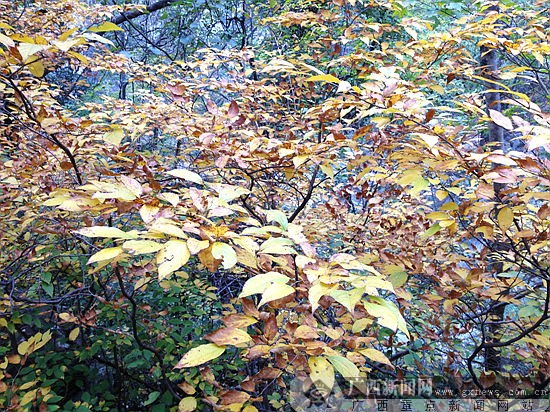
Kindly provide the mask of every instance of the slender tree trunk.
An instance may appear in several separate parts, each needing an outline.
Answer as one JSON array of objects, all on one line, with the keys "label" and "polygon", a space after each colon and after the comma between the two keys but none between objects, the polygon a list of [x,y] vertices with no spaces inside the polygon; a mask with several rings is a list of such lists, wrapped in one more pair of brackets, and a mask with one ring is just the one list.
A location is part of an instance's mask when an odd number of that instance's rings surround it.
[{"label": "slender tree trunk", "polygon": [[[489,80],[484,84],[488,90],[494,90],[485,93],[485,100],[487,112],[489,109],[502,112],[501,96],[498,85],[494,83],[499,81],[498,75],[499,67],[499,59],[498,50],[480,46],[480,63],[482,76]],[[482,144],[488,150],[493,150],[502,149],[505,142],[504,129],[490,120],[488,127],[487,133],[482,140]],[[504,319],[504,312],[507,305],[498,305],[496,301],[493,308],[489,314],[489,319],[492,323],[486,328],[487,339],[500,340],[500,328],[498,323]],[[484,356],[484,370],[497,372],[501,370],[502,366],[502,361],[499,348],[486,348]],[[503,268],[502,262],[498,261],[491,261],[488,267],[489,271],[493,273],[498,273],[502,272]],[[504,251],[508,249],[508,245],[495,241],[489,246],[493,252]],[[503,189],[503,185],[495,182],[493,186],[497,204],[501,202],[501,192]],[[498,12],[499,8],[497,4],[491,6],[487,9],[487,13]],[[494,214],[499,213],[495,207]]]}]

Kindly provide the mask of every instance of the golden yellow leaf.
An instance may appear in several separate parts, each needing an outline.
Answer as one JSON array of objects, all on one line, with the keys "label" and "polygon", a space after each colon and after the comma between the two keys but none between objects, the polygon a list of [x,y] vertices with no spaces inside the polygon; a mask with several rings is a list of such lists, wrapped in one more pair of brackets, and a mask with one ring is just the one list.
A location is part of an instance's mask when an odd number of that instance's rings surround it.
[{"label": "golden yellow leaf", "polygon": [[373,348],[368,348],[357,351],[368,358],[373,361],[382,363],[391,366],[393,369],[393,366],[388,358],[380,351]]},{"label": "golden yellow leaf", "polygon": [[196,366],[203,364],[207,362],[220,356],[225,351],[225,347],[219,346],[213,343],[209,343],[198,346],[192,349],[186,354],[182,357],[175,367],[177,369]]},{"label": "golden yellow leaf", "polygon": [[87,264],[108,260],[111,260],[123,253],[123,248],[119,246],[120,247],[115,247],[107,248],[103,249],[91,256],[87,262]]},{"label": "golden yellow leaf", "polygon": [[500,228],[504,233],[511,226],[512,226],[514,219],[514,215],[512,210],[508,207],[503,207],[499,212],[497,216],[497,220]]},{"label": "golden yellow leaf", "polygon": [[105,22],[97,26],[93,26],[88,29],[88,31],[95,32],[101,32],[120,31],[124,31],[124,29],[123,29],[114,23],[110,22]]},{"label": "golden yellow leaf", "polygon": [[243,330],[238,328],[232,327],[224,327],[226,328],[221,328],[205,336],[204,339],[208,340],[220,346],[225,345],[240,345],[249,342],[251,339],[250,335]]}]

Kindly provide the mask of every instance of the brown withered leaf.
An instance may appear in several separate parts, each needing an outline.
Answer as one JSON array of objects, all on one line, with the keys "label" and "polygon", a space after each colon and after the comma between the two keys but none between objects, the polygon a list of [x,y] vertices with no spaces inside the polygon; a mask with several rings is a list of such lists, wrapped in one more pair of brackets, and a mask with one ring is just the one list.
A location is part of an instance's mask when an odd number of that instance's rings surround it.
[{"label": "brown withered leaf", "polygon": [[235,390],[229,390],[227,391],[223,391],[220,395],[221,403],[222,405],[239,404],[243,404],[250,399],[250,395],[244,392]]}]

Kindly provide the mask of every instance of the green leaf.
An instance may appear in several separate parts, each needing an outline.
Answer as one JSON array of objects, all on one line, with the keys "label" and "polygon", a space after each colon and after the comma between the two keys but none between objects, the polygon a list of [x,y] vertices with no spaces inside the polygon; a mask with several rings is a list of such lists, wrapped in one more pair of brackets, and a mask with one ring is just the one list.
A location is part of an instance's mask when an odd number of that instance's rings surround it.
[{"label": "green leaf", "polygon": [[158,391],[154,391],[149,394],[148,399],[142,404],[145,406],[149,405],[155,402],[159,397],[161,393]]},{"label": "green leaf", "polygon": [[433,235],[441,230],[441,225],[440,227],[439,223],[435,223],[421,235],[421,239],[425,239]]},{"label": "green leaf", "polygon": [[269,222],[274,221],[278,223],[285,230],[287,230],[289,221],[288,223],[287,217],[285,213],[279,210],[266,210],[265,213],[266,213],[267,221]]},{"label": "green leaf", "polygon": [[209,343],[198,346],[192,349],[186,354],[182,357],[175,367],[177,369],[197,366],[205,363],[220,356],[225,351],[225,347],[216,345],[217,344]]},{"label": "green leaf", "polygon": [[347,379],[358,378],[360,374],[359,370],[356,365],[346,358],[342,356],[329,356],[327,357],[330,362],[334,367],[343,377]]}]

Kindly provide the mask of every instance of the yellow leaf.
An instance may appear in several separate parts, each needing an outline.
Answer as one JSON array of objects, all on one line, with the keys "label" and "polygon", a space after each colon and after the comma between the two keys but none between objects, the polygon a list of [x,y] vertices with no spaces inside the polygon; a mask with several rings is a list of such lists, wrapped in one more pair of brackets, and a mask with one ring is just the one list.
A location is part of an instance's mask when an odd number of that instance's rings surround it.
[{"label": "yellow leaf", "polygon": [[52,44],[54,45],[60,50],[64,52],[68,52],[72,47],[78,44],[82,44],[83,43],[83,39],[81,38],[77,38],[69,40],[62,40],[61,37],[59,41],[53,41]]},{"label": "yellow leaf", "polygon": [[80,331],[79,327],[72,329],[71,332],[69,334],[69,340],[71,341],[75,341],[79,335]]},{"label": "yellow leaf", "polygon": [[101,250],[90,257],[87,263],[88,264],[107,260],[111,260],[120,255],[123,251],[122,247],[118,246],[120,247],[116,247],[106,248]]},{"label": "yellow leaf", "polygon": [[154,216],[158,213],[159,209],[160,211],[159,207],[155,206],[147,205],[148,204],[144,205],[140,208],[139,213],[142,219],[145,223],[149,223],[154,220]]},{"label": "yellow leaf", "polygon": [[154,253],[158,251],[164,247],[163,244],[148,240],[131,240],[123,243],[122,248],[127,251],[134,255]]},{"label": "yellow leaf", "polygon": [[321,297],[328,294],[331,290],[336,288],[336,285],[328,286],[320,282],[313,285],[309,290],[308,295],[308,299],[312,307],[312,312],[315,312],[318,307],[318,303]]},{"label": "yellow leaf", "polygon": [[513,224],[514,216],[513,212],[510,208],[506,207],[503,207],[499,212],[497,216],[498,223],[502,231],[504,232]]},{"label": "yellow leaf", "polygon": [[198,346],[192,349],[186,354],[182,357],[175,367],[177,369],[197,366],[205,363],[220,356],[225,351],[225,347],[219,346],[213,343],[209,343]]},{"label": "yellow leaf", "polygon": [[36,60],[33,62],[28,64],[27,68],[28,67],[30,71],[34,76],[39,78],[43,76],[45,72],[42,62],[40,60]]},{"label": "yellow leaf", "polygon": [[239,296],[239,298],[247,297],[254,294],[263,293],[267,288],[272,286],[278,283],[284,284],[290,280],[290,278],[283,274],[276,272],[268,272],[253,277],[247,280],[244,285],[242,291]]},{"label": "yellow leaf", "polygon": [[264,304],[287,296],[294,293],[295,289],[291,286],[283,283],[276,283],[269,287],[263,292],[261,301],[259,302],[258,306],[262,306]]},{"label": "yellow leaf", "polygon": [[310,370],[310,377],[313,383],[320,382],[330,391],[334,387],[335,378],[334,369],[331,363],[324,357],[311,357],[308,359],[308,363]]},{"label": "yellow leaf", "polygon": [[111,131],[107,132],[103,135],[103,139],[107,142],[115,146],[119,146],[121,142],[124,137],[124,130],[119,126],[111,126]]},{"label": "yellow leaf", "polygon": [[166,173],[168,174],[175,177],[179,178],[199,184],[204,184],[203,180],[200,175],[194,172],[184,169],[175,169],[168,172]]},{"label": "yellow leaf", "polygon": [[33,401],[36,397],[38,389],[34,389],[29,391],[28,391],[24,394],[20,400],[20,405],[23,406],[27,405],[28,404]]},{"label": "yellow leaf", "polygon": [[125,30],[111,22],[105,22],[97,26],[93,26],[88,29],[88,31],[95,32],[100,32],[119,31],[123,31]]},{"label": "yellow leaf", "polygon": [[205,249],[209,247],[210,243],[208,240],[202,240],[200,241],[194,238],[187,238],[187,243],[190,253],[194,255]]},{"label": "yellow leaf", "polygon": [[159,281],[161,281],[180,268],[187,263],[190,255],[186,242],[178,240],[171,240],[166,242],[165,247],[158,253],[157,258]]},{"label": "yellow leaf", "polygon": [[349,291],[345,290],[332,290],[329,295],[346,308],[351,313],[353,313],[356,304],[361,300],[364,290],[359,288],[355,288]]},{"label": "yellow leaf", "polygon": [[272,237],[268,239],[260,246],[259,253],[274,254],[290,254],[297,253],[289,246],[294,245],[292,241],[283,237]]},{"label": "yellow leaf", "polygon": [[224,269],[229,269],[236,265],[237,261],[237,256],[235,250],[229,245],[225,243],[221,242],[214,242],[212,246],[212,256],[216,259],[222,260],[222,262]]},{"label": "yellow leaf", "polygon": [[30,346],[28,341],[22,341],[18,346],[18,353],[23,356],[27,355],[28,354],[29,346]]},{"label": "yellow leaf", "polygon": [[373,361],[385,364],[391,366],[393,369],[393,366],[388,358],[380,351],[373,348],[366,348],[368,349],[364,349],[357,351],[368,358]]},{"label": "yellow leaf", "polygon": [[22,61],[27,61],[28,58],[38,52],[44,50],[45,47],[42,45],[27,43],[20,43],[20,44],[17,48],[22,57]]},{"label": "yellow leaf", "polygon": [[232,327],[225,327],[217,330],[205,336],[204,339],[208,340],[220,346],[230,345],[234,346],[249,342],[251,339],[250,335],[243,330],[238,328]]},{"label": "yellow leaf", "polygon": [[75,232],[79,234],[88,237],[114,238],[125,239],[135,239],[138,237],[136,231],[128,232],[124,232],[117,228],[106,226],[93,226],[80,229]]},{"label": "yellow leaf", "polygon": [[178,405],[178,412],[193,412],[197,410],[197,402],[195,398],[193,397],[186,397],[182,399],[181,400]]},{"label": "yellow leaf", "polygon": [[0,34],[0,43],[8,47],[13,47],[15,46],[15,42],[9,37],[1,33]]},{"label": "yellow leaf", "polygon": [[173,224],[167,223],[158,222],[152,225],[151,229],[152,231],[159,232],[170,236],[182,238],[186,238],[187,236],[186,235],[181,228]]},{"label": "yellow leaf", "polygon": [[340,82],[340,80],[334,76],[329,74],[321,74],[323,75],[318,75],[312,76],[306,79],[305,81],[320,81],[338,83]]}]

